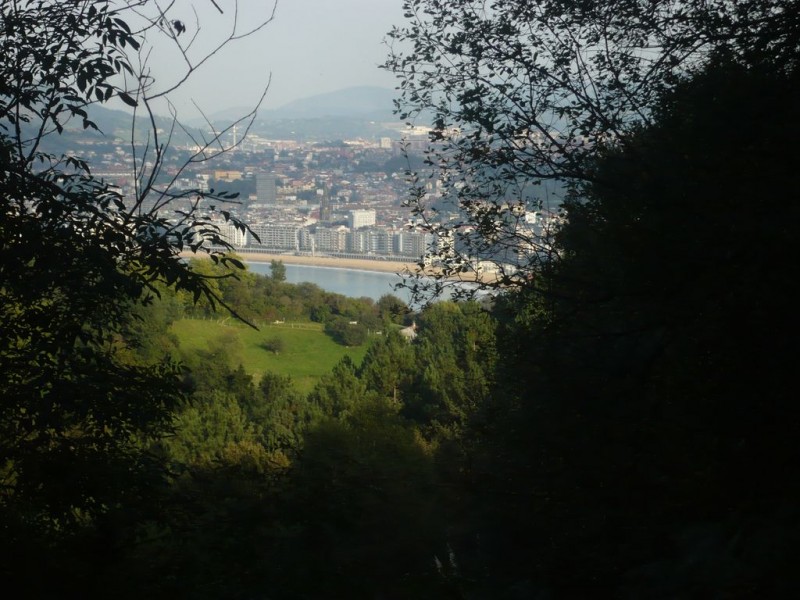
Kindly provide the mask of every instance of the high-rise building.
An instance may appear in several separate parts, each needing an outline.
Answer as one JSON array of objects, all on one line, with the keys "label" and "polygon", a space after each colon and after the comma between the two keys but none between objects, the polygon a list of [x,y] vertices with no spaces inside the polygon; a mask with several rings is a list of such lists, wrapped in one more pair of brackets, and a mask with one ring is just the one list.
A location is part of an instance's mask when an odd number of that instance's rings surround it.
[{"label": "high-rise building", "polygon": [[327,223],[331,221],[331,213],[332,213],[329,200],[329,196],[326,188],[317,189],[317,195],[320,200],[320,213],[319,220],[323,223]]},{"label": "high-rise building", "polygon": [[277,204],[277,194],[276,179],[274,174],[261,172],[256,175],[256,194],[259,204]]},{"label": "high-rise building", "polygon": [[369,230],[369,252],[374,254],[385,255],[391,254],[392,250],[392,237],[389,231],[382,229],[373,228]]}]

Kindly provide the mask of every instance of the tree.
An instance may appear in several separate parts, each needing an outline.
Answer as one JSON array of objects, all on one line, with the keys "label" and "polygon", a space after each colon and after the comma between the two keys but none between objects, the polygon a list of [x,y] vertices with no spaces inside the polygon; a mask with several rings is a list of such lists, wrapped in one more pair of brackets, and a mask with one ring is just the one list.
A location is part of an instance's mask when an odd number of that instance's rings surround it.
[{"label": "tree", "polygon": [[245,406],[252,421],[260,427],[264,445],[271,451],[293,454],[302,446],[302,439],[309,426],[321,416],[321,411],[302,394],[296,391],[294,382],[291,377],[270,372],[265,372],[259,381],[258,388],[260,393],[249,405]]},{"label": "tree", "polygon": [[284,338],[277,336],[275,336],[263,341],[261,347],[270,352],[276,355],[284,351],[286,347],[286,343]]},{"label": "tree", "polygon": [[[800,450],[790,425],[798,418],[791,367],[785,360],[794,318],[790,288],[792,243],[786,224],[798,216],[796,203],[783,201],[793,190],[790,147],[800,125],[792,107],[797,101],[797,71],[775,71],[771,65],[750,66],[730,57],[716,61],[666,94],[652,109],[654,124],[631,133],[625,145],[607,149],[596,161],[597,180],[568,204],[569,219],[556,238],[562,258],[544,277],[554,292],[547,303],[511,295],[513,313],[526,316],[512,320],[506,336],[507,410],[491,441],[493,457],[480,485],[505,506],[496,515],[515,513],[500,494],[548,498],[533,511],[487,525],[502,540],[541,534],[554,542],[551,549],[508,568],[515,557],[498,555],[497,578],[514,579],[533,561],[543,565],[552,585],[565,591],[576,584],[628,589],[635,595],[685,595],[687,590],[785,594],[798,583],[787,562],[759,560],[759,552],[780,552],[797,540],[797,511],[789,508],[800,494],[787,475]],[[770,97],[769,111],[760,103]]]},{"label": "tree", "polygon": [[287,560],[284,577],[292,579],[290,587],[307,596],[376,596],[387,590],[404,597],[445,596],[445,592],[436,588],[441,581],[435,567],[435,555],[445,552],[441,519],[434,501],[436,494],[430,448],[421,438],[410,423],[399,416],[396,409],[384,400],[361,398],[346,414],[323,420],[307,432],[304,449],[292,478],[296,489],[292,498],[292,516],[298,524],[289,530],[299,537],[294,549],[296,558]]},{"label": "tree", "polygon": [[325,325],[325,331],[338,343],[348,347],[353,347],[362,345],[367,339],[368,333],[366,327],[358,322],[349,321],[347,317],[336,317]]},{"label": "tree", "polygon": [[309,401],[326,417],[341,418],[352,413],[355,408],[374,396],[374,392],[369,391],[364,383],[357,376],[356,367],[349,356],[344,356],[334,367],[330,374],[323,376],[309,395]]},{"label": "tree", "polygon": [[540,210],[554,212],[574,184],[593,180],[599,174],[591,168],[598,150],[609,144],[624,144],[631,127],[653,124],[652,107],[664,93],[707,63],[718,52],[733,52],[752,65],[767,61],[779,69],[795,65],[800,24],[796,0],[743,0],[641,2],[633,0],[508,2],[407,0],[403,4],[408,24],[389,33],[394,46],[385,67],[400,78],[398,110],[401,117],[431,125],[430,145],[425,154],[429,175],[420,170],[413,178],[409,204],[438,240],[429,257],[443,266],[432,286],[436,292],[450,278],[477,271],[477,260],[493,261],[500,271],[496,280],[483,280],[486,287],[524,286],[544,261],[552,260],[551,227],[531,222],[541,220]]},{"label": "tree", "polygon": [[385,334],[370,345],[359,369],[359,377],[366,385],[368,389],[394,401],[399,402],[410,389],[416,370],[414,348],[397,331],[387,330]]},{"label": "tree", "polygon": [[271,277],[273,281],[278,282],[284,282],[286,279],[286,268],[283,262],[278,260],[272,260],[270,263]]},{"label": "tree", "polygon": [[377,303],[377,307],[381,317],[384,322],[391,323],[402,324],[405,318],[410,312],[408,305],[395,295],[389,294],[385,294],[380,297]]},{"label": "tree", "polygon": [[[166,439],[165,444],[171,459],[188,466],[199,468],[210,468],[226,462],[235,462],[228,459],[236,454],[236,449],[243,446],[259,447],[259,437],[256,426],[248,419],[246,413],[231,393],[213,391],[207,400],[186,407],[176,418],[176,434]],[[257,469],[264,469],[267,462],[264,447],[260,447],[253,454]]]},{"label": "tree", "polygon": [[[172,411],[180,397],[180,369],[169,359],[143,364],[128,359],[123,349],[131,334],[132,306],[149,303],[166,286],[184,290],[195,300],[221,301],[205,277],[193,271],[178,256],[185,250],[208,254],[215,262],[235,267],[239,264],[217,248],[229,248],[216,223],[226,220],[244,226],[217,206],[233,200],[226,192],[175,191],[162,171],[170,139],[162,139],[151,107],[188,77],[208,58],[188,55],[185,23],[171,4],[168,10],[149,0],[119,3],[102,0],[33,1],[4,2],[0,10],[0,316],[0,397],[1,521],[4,533],[3,551],[14,549],[13,560],[3,561],[4,570],[25,564],[46,545],[93,524],[96,518],[147,497],[163,473],[147,447],[171,428]],[[90,165],[78,156],[48,152],[48,141],[76,119],[86,129],[96,129],[90,106],[114,99],[144,113],[151,132],[148,140],[137,139],[138,127],[132,128],[131,153],[134,193],[126,196],[91,172]],[[151,41],[156,34],[165,37],[184,58],[185,69],[179,80],[157,89],[147,66]],[[189,162],[210,159],[210,145],[199,143],[202,148]],[[221,132],[208,142],[218,147]],[[25,577],[23,568],[14,577]]]},{"label": "tree", "polygon": [[475,302],[441,302],[430,305],[420,316],[420,327],[414,346],[417,370],[413,392],[406,400],[405,413],[423,426],[425,431],[433,437],[460,438],[465,427],[484,409],[493,389],[497,356],[494,319]]},{"label": "tree", "polygon": [[[544,240],[523,227],[513,211],[529,185],[547,179],[567,182],[562,220],[534,260],[519,259],[523,276],[502,270],[498,284],[508,291],[494,303],[505,324],[490,417],[466,433],[481,435],[456,501],[453,548],[474,595],[572,597],[592,593],[611,596],[786,595],[797,589],[797,577],[781,555],[796,544],[798,488],[789,473],[799,451],[792,427],[798,417],[789,357],[794,326],[791,223],[798,218],[792,179],[797,131],[798,11],[797,2],[690,2],[406,2],[412,24],[394,37],[414,45],[390,58],[412,110],[432,109],[434,143],[427,157],[446,191],[437,208],[450,201],[463,218],[429,225],[454,236],[449,249],[493,257],[492,247],[528,252]],[[454,271],[470,253],[441,258]],[[416,208],[429,210],[419,189]]]}]

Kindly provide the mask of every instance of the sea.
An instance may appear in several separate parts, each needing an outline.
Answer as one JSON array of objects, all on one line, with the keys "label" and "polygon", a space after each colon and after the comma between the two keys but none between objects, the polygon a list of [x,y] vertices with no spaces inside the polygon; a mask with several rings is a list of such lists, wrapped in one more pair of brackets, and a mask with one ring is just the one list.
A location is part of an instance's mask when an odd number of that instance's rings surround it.
[{"label": "sea", "polygon": [[[306,265],[284,264],[286,271],[286,282],[294,283],[310,282],[327,291],[355,298],[362,297],[369,297],[376,301],[382,296],[388,294],[393,294],[408,304],[412,300],[409,290],[402,288],[396,290],[394,286],[402,282],[402,277],[395,273],[367,271],[335,267],[325,267]],[[269,263],[253,262],[248,262],[247,267],[253,272],[266,275],[271,273]]]}]

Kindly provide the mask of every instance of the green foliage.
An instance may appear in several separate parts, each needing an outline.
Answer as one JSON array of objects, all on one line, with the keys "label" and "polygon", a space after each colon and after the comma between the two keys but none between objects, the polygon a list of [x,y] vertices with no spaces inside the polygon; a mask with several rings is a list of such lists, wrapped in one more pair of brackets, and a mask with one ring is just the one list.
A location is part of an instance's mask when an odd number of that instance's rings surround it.
[{"label": "green foliage", "polygon": [[282,261],[272,260],[270,263],[270,275],[271,279],[277,282],[284,282],[286,279],[286,268]]},{"label": "green foliage", "polygon": [[131,306],[131,312],[132,318],[128,326],[125,336],[125,342],[132,356],[146,364],[155,362],[168,356],[173,358],[177,356],[178,341],[174,334],[169,332],[169,328],[174,321],[182,317],[183,312],[176,295],[163,290],[160,295],[147,305],[135,304]]},{"label": "green foliage", "polygon": [[256,400],[245,407],[251,420],[260,427],[263,443],[269,450],[280,451],[290,454],[300,450],[307,428],[321,417],[321,413],[316,406],[296,390],[291,377],[268,372],[261,377],[258,388],[260,393]]},{"label": "green foliage", "polygon": [[371,344],[362,362],[359,372],[359,377],[366,384],[367,388],[383,397],[398,401],[402,399],[410,388],[416,374],[417,364],[415,358],[414,348],[396,331],[390,330],[381,338]]},{"label": "green foliage", "polygon": [[[411,0],[404,3],[409,24],[392,32],[396,46],[386,65],[401,78],[399,111],[410,119],[431,117],[430,176],[441,182],[441,197],[431,203],[423,173],[414,180],[409,204],[437,237],[443,277],[474,269],[467,260],[477,256],[499,264],[500,278],[481,284],[505,291],[495,304],[501,322],[496,377],[486,400],[470,405],[453,366],[468,363],[424,340],[421,383],[407,415],[451,425],[458,443],[440,442],[436,461],[448,490],[453,549],[461,581],[475,597],[579,597],[588,594],[633,597],[792,595],[798,580],[782,554],[797,542],[797,488],[789,466],[798,461],[798,444],[789,424],[798,422],[789,365],[793,307],[790,224],[798,218],[792,181],[798,81],[798,5],[792,0],[720,2],[447,2]],[[564,209],[549,231],[530,226],[527,217],[543,205],[553,209],[563,201]],[[562,197],[549,198],[541,181],[557,181]],[[436,315],[442,338],[451,330],[442,315]]]},{"label": "green foliage", "polygon": [[[583,282],[580,295],[568,294],[560,311],[572,313],[569,326],[561,318],[560,329],[591,331],[595,339],[575,345],[570,359],[588,366],[582,385],[593,386],[606,363],[627,372],[626,378],[605,375],[605,389],[624,398],[632,392],[648,405],[663,407],[654,436],[674,440],[683,439],[682,424],[690,420],[705,432],[706,441],[684,440],[682,446],[697,448],[691,460],[708,494],[719,501],[739,488],[738,480],[766,491],[773,483],[764,480],[764,464],[770,464],[769,481],[789,467],[783,461],[797,451],[788,443],[791,434],[782,427],[792,412],[791,389],[782,359],[791,342],[775,332],[785,330],[794,309],[787,293],[790,267],[785,250],[793,244],[785,223],[798,216],[795,204],[770,200],[787,197],[794,185],[783,153],[800,126],[792,108],[798,100],[797,75],[722,59],[670,93],[654,111],[658,124],[632,134],[625,148],[611,148],[598,159],[599,182],[586,188],[586,200],[570,204],[571,220],[561,237],[567,257],[554,274],[562,280]],[[672,493],[685,494],[702,483],[690,475],[687,463],[671,472]],[[773,98],[768,115],[757,104],[764,93]],[[755,409],[751,401],[758,397],[770,397],[769,406]],[[736,476],[716,466],[737,463]],[[614,267],[586,276],[602,262]],[[768,439],[764,436],[760,419],[770,422]],[[690,460],[667,453],[664,462]],[[769,347],[777,354],[766,357],[760,349]],[[601,360],[595,353],[599,344],[605,349]],[[650,420],[632,411],[631,418]]]},{"label": "green foliage", "polygon": [[[434,501],[436,496],[430,450],[411,426],[397,415],[396,410],[384,402],[361,398],[344,418],[326,420],[308,433],[301,463],[294,477],[296,518],[304,523],[301,550],[289,572],[297,572],[294,586],[312,596],[325,595],[371,596],[388,587],[405,595],[436,594],[438,579],[433,556],[442,549],[443,532]],[[315,577],[300,577],[299,566],[305,574],[310,567]]]},{"label": "green foliage", "polygon": [[347,347],[354,347],[362,345],[367,339],[368,333],[366,327],[357,321],[351,321],[346,318],[339,317],[332,320],[326,324],[325,331],[338,343]]},{"label": "green foliage", "polygon": [[309,396],[309,400],[326,416],[338,418],[350,414],[353,408],[365,402],[367,398],[372,396],[372,392],[367,390],[366,385],[358,378],[355,363],[345,355],[329,374],[322,377]]},{"label": "green foliage", "polygon": [[[537,283],[504,300],[511,303],[503,336],[502,387],[471,463],[479,494],[467,508],[477,536],[495,535],[488,587],[505,580],[510,587],[528,578],[532,562],[554,591],[567,594],[579,585],[631,590],[634,595],[727,591],[789,589],[797,582],[786,561],[759,561],[752,548],[780,550],[794,544],[796,510],[790,508],[800,492],[788,474],[800,451],[790,427],[797,415],[787,356],[790,339],[783,335],[792,319],[787,223],[797,217],[794,203],[768,200],[789,197],[793,184],[784,149],[797,132],[797,75],[722,59],[665,95],[653,109],[654,125],[631,131],[624,144],[607,145],[596,157],[594,179],[567,203],[569,218],[557,237],[561,259],[542,273]],[[503,551],[513,540],[541,534],[554,542],[547,550]],[[487,560],[467,538],[459,546],[463,561],[485,568]],[[758,105],[765,92],[775,99],[768,114]],[[492,504],[497,508],[490,514],[480,507]]]},{"label": "green foliage", "polygon": [[277,355],[286,350],[285,339],[276,336],[268,339],[263,342],[262,345],[264,349]]},{"label": "green foliage", "polygon": [[[9,533],[3,543],[13,547],[20,537],[70,533],[158,476],[154,463],[143,453],[143,444],[169,429],[169,410],[177,398],[177,369],[171,362],[132,365],[121,356],[119,340],[130,331],[130,304],[138,302],[153,282],[174,269],[140,229],[155,222],[150,218],[122,219],[127,214],[118,194],[89,174],[88,166],[78,158],[43,155],[38,148],[45,131],[60,131],[68,115],[85,116],[85,104],[119,94],[109,78],[124,69],[123,45],[136,45],[126,25],[108,17],[105,2],[88,3],[4,3],[0,13],[3,26],[0,68],[0,259],[0,397],[0,455],[3,466],[3,486],[0,495],[0,520]],[[64,22],[73,23],[65,36]]]},{"label": "green foliage", "polygon": [[[65,557],[64,579],[89,570],[69,553],[118,518],[122,523],[109,529],[109,546],[128,540],[131,522],[154,507],[163,489],[165,468],[148,449],[171,429],[173,409],[182,401],[181,371],[173,358],[174,344],[161,327],[175,317],[174,305],[154,301],[167,287],[181,290],[193,300],[220,301],[208,278],[189,269],[179,256],[184,249],[206,254],[219,264],[236,267],[236,262],[212,247],[227,247],[211,217],[217,210],[198,211],[198,199],[227,200],[227,195],[153,188],[164,160],[165,143],[156,136],[130,166],[136,174],[135,190],[126,196],[90,171],[90,165],[78,155],[48,153],[48,139],[59,135],[71,119],[96,130],[87,113],[88,106],[115,98],[146,111],[152,78],[140,79],[134,66],[145,41],[144,31],[155,31],[155,22],[146,27],[146,1],[132,5],[101,0],[21,1],[0,4],[0,323],[0,478],[0,519],[3,574],[7,581],[32,583],[31,566],[58,562],[49,555]],[[27,592],[34,596],[49,584],[34,582]],[[131,25],[134,17],[144,29]]]},{"label": "green foliage", "polygon": [[406,317],[410,312],[408,305],[395,295],[389,294],[385,294],[378,299],[377,306],[381,319],[385,322],[399,324],[403,324]]},{"label": "green foliage", "polygon": [[[288,323],[278,326],[264,325],[261,332],[244,326],[197,319],[183,319],[174,323],[170,330],[178,337],[183,360],[196,371],[214,370],[213,363],[198,361],[201,354],[207,352],[211,342],[227,331],[239,339],[238,350],[242,365],[247,373],[258,379],[264,372],[273,372],[291,377],[298,391],[305,393],[311,390],[320,376],[330,371],[343,356],[350,356],[354,362],[359,364],[367,350],[367,345],[354,348],[346,348],[334,342],[315,323]],[[263,348],[264,341],[273,338],[282,339],[286,350],[276,354]]]},{"label": "green foliage", "polygon": [[[590,2],[486,3],[407,0],[412,26],[393,35],[410,54],[391,57],[411,109],[434,108],[432,161],[442,170],[443,206],[450,200],[466,219],[430,224],[469,234],[448,249],[470,247],[500,263],[515,256],[525,276],[500,275],[504,293],[488,312],[476,303],[437,302],[417,314],[418,336],[411,342],[394,331],[409,309],[394,297],[351,299],[245,272],[232,277],[235,255],[184,264],[176,250],[216,239],[214,226],[188,212],[176,222],[127,206],[77,159],[40,155],[34,122],[59,130],[64,117],[118,92],[109,76],[126,70],[123,48],[140,42],[101,2],[5,3],[0,86],[0,209],[0,459],[1,565],[9,585],[23,581],[30,596],[52,597],[63,581],[87,595],[146,597],[501,597],[790,597],[798,587],[792,552],[798,541],[798,417],[792,376],[794,179],[792,148],[800,134],[796,2]],[[542,249],[522,226],[536,178],[569,179],[564,221]],[[394,325],[356,352],[342,349],[311,318],[344,337]],[[261,332],[231,321],[178,319],[182,314],[207,315],[220,303],[262,326]],[[55,574],[55,586],[40,580],[42,564]],[[442,273],[464,267],[457,253]]]},{"label": "green foliage", "polygon": [[[378,330],[382,324],[379,309],[370,298],[350,298],[324,291],[314,284],[306,283],[295,285],[286,283],[281,270],[286,268],[279,261],[272,276],[257,275],[249,271],[234,273],[222,265],[206,260],[192,260],[189,264],[192,271],[208,279],[214,291],[214,302],[207,301],[196,304],[187,295],[183,295],[183,305],[188,315],[210,317],[214,315],[215,303],[222,302],[230,309],[253,324],[273,323],[281,324],[290,321],[303,321],[310,320],[328,325],[337,320],[356,321],[362,326],[358,333]],[[332,328],[341,339],[339,324]],[[357,342],[349,338],[349,345],[360,345],[363,341]],[[235,255],[229,254],[229,260],[238,260]]]},{"label": "green foliage", "polygon": [[175,434],[165,439],[164,444],[171,459],[187,466],[209,468],[221,463],[242,464],[244,460],[240,453],[245,448],[254,469],[265,470],[267,462],[266,451],[259,446],[259,434],[233,395],[229,393],[215,391],[208,395],[205,401],[187,407],[179,413],[175,421]]},{"label": "green foliage", "polygon": [[420,327],[414,345],[417,369],[413,395],[406,401],[406,410],[411,417],[444,435],[453,435],[459,433],[485,404],[490,398],[494,382],[497,354],[493,319],[475,303],[455,303],[441,302],[432,305],[420,315]]}]

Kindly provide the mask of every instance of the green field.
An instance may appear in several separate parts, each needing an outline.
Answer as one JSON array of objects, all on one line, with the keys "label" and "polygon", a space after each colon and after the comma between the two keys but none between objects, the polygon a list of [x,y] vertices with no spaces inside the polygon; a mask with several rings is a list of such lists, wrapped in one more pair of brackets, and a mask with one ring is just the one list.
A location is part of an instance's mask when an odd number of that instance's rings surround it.
[{"label": "green field", "polygon": [[[346,348],[336,343],[324,333],[320,324],[306,323],[264,324],[258,331],[228,319],[218,320],[183,319],[174,323],[171,329],[178,337],[182,351],[188,354],[197,350],[207,350],[215,345],[223,344],[228,350],[229,357],[234,365],[242,364],[245,370],[257,381],[266,370],[291,376],[298,390],[305,393],[311,390],[320,376],[328,372],[345,355],[350,356],[356,364],[360,364],[369,344],[354,348]],[[276,338],[282,340],[283,350],[276,354],[260,346],[265,342]]]}]

